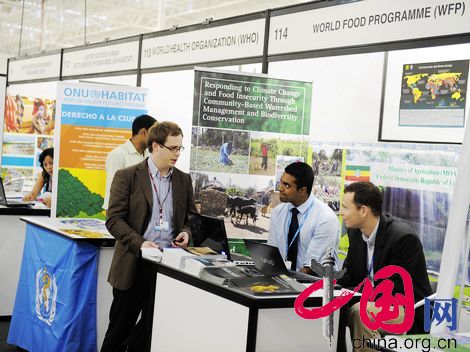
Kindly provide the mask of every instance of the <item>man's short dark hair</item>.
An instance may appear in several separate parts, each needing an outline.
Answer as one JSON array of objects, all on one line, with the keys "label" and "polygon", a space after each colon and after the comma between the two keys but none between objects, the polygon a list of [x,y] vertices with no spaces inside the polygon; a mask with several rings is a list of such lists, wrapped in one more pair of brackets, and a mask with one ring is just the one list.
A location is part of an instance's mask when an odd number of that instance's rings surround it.
[{"label": "man's short dark hair", "polygon": [[354,193],[354,197],[353,200],[357,207],[364,206],[362,205],[369,207],[375,216],[380,216],[382,212],[382,208],[383,200],[382,194],[379,188],[370,182],[361,182],[353,182],[344,188],[344,193]]},{"label": "man's short dark hair", "polygon": [[138,134],[141,129],[144,129],[148,131],[148,130],[156,121],[156,119],[149,115],[141,115],[137,117],[136,117],[132,124],[132,136],[134,136]]},{"label": "man's short dark hair", "polygon": [[163,121],[161,122],[156,122],[149,130],[147,138],[147,146],[150,153],[154,152],[153,151],[153,142],[159,144],[164,145],[168,136],[176,136],[183,135],[181,128],[175,123],[168,121]]},{"label": "man's short dark hair", "polygon": [[300,189],[306,186],[307,190],[307,194],[310,195],[313,185],[314,180],[314,176],[313,169],[307,164],[303,162],[294,162],[286,167],[284,171],[290,175],[294,176],[297,185],[297,189]]}]

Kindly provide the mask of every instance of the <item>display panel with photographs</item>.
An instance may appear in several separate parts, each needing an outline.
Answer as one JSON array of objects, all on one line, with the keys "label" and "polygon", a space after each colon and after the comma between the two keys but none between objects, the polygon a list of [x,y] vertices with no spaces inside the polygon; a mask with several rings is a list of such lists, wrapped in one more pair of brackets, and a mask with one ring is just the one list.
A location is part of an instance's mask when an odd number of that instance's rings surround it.
[{"label": "display panel with photographs", "polygon": [[5,190],[8,194],[23,194],[30,191],[38,174],[41,170],[39,160],[39,155],[44,149],[53,147],[53,138],[55,122],[55,100],[39,97],[30,97],[19,95],[7,95],[5,101],[5,107],[4,130],[2,150],[2,167],[1,174],[4,182]]},{"label": "display panel with photographs", "polygon": [[224,217],[230,238],[251,238],[266,239],[268,235],[271,211],[279,202],[279,195],[275,190],[275,183],[289,163],[305,160],[308,154],[307,134],[310,128],[310,107],[312,83],[277,79],[262,75],[253,75],[222,71],[201,71],[195,70],[195,86],[190,168],[195,188],[196,202],[201,214]]}]

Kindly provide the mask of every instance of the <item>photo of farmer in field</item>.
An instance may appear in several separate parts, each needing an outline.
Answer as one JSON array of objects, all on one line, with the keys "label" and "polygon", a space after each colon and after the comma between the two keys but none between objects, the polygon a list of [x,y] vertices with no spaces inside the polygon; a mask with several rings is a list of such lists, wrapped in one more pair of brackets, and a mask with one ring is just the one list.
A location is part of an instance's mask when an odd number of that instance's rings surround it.
[{"label": "photo of farmer in field", "polygon": [[308,153],[308,142],[301,136],[261,133],[251,132],[250,155],[249,174],[259,175],[274,176],[276,171],[276,158],[278,155],[291,156],[301,156],[306,160]]},{"label": "photo of farmer in field", "polygon": [[190,169],[200,171],[220,172],[227,173],[248,174],[249,147],[250,137],[249,132],[208,128],[202,127],[193,127],[192,131],[191,146],[191,162]]}]

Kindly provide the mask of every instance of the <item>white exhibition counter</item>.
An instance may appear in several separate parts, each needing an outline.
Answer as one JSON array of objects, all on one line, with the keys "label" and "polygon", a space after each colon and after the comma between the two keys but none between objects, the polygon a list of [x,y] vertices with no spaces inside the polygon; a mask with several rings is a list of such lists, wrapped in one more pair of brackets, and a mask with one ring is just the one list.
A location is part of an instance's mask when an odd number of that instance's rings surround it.
[{"label": "white exhibition counter", "polygon": [[[306,320],[296,315],[293,307],[297,295],[255,296],[228,287],[215,284],[163,264],[155,263],[156,276],[155,295],[151,342],[151,352],[171,351],[176,352],[196,351],[215,352],[242,352],[329,351],[329,343],[322,334],[322,320]],[[334,314],[334,344],[331,351],[341,351],[344,347],[344,328],[337,347],[340,314],[337,310]],[[321,307],[321,292],[315,292],[305,303],[306,307]],[[342,291],[335,291],[336,296]]]},{"label": "white exhibition counter", "polygon": [[25,236],[25,223],[19,220],[21,216],[38,216],[45,219],[50,215],[50,210],[46,209],[36,209],[25,207],[8,207],[0,206],[0,280],[1,284],[0,293],[0,317],[8,317],[12,315],[13,307],[20,269]]}]

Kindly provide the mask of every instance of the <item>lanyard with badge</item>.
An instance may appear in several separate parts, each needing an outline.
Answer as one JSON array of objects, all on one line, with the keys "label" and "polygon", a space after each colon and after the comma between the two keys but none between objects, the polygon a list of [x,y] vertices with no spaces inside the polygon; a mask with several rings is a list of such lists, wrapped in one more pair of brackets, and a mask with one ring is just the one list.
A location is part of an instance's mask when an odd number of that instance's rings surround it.
[{"label": "lanyard with badge", "polygon": [[168,231],[169,229],[169,222],[163,220],[163,205],[167,198],[170,192],[171,183],[169,183],[168,191],[165,197],[161,203],[157,188],[154,182],[154,180],[151,174],[150,169],[148,169],[149,176],[155,192],[159,207],[159,219],[154,221],[154,230],[157,231]]},{"label": "lanyard with badge", "polygon": [[[290,248],[295,241],[301,230],[310,212],[313,207],[313,200],[312,203],[307,210],[307,211],[303,217],[302,221],[292,239],[290,243],[287,245],[285,258],[287,258],[288,252]],[[292,216],[290,216],[288,221],[286,231],[288,237],[289,229],[292,219]]]}]

